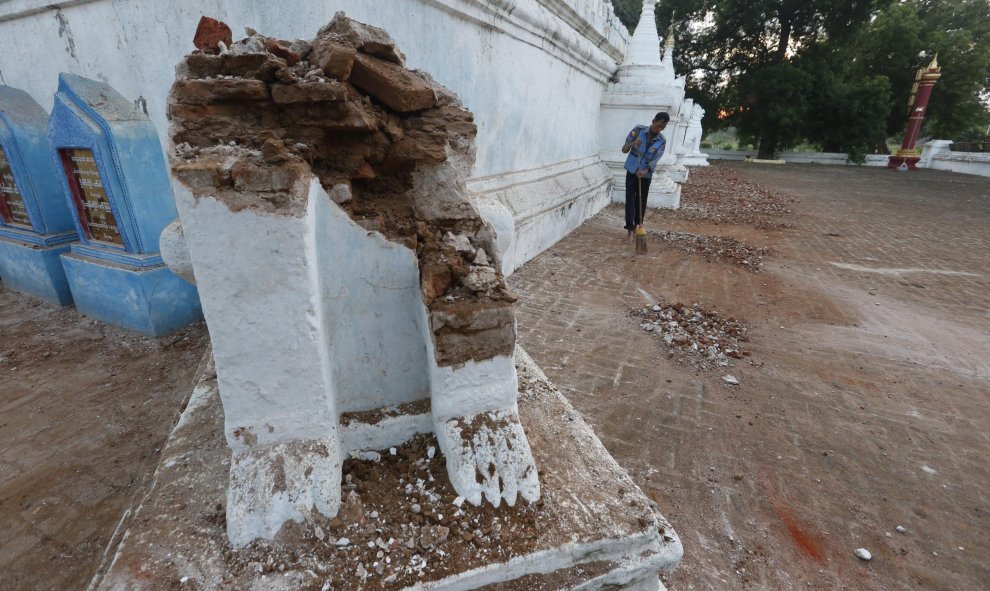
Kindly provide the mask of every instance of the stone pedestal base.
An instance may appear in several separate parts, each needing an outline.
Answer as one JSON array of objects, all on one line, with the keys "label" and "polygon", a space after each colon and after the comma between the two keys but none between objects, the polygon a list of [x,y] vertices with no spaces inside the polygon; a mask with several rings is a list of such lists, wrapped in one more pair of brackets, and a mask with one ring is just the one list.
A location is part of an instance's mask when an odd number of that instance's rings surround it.
[{"label": "stone pedestal base", "polygon": [[696,154],[692,154],[680,156],[677,158],[679,163],[689,167],[693,166],[700,167],[709,166],[708,158],[708,154],[704,153],[700,153]]},{"label": "stone pedestal base", "polygon": [[908,170],[917,170],[917,164],[920,160],[920,157],[916,156],[911,156],[891,155],[888,160],[887,168],[892,169],[898,169],[902,167],[902,165],[907,167]]},{"label": "stone pedestal base", "polygon": [[[650,188],[647,204],[647,208],[674,209],[679,209],[681,191],[681,185],[671,179],[665,170],[673,167],[661,167],[654,176]],[[621,163],[607,162],[613,175],[611,201],[615,203],[625,203],[625,176],[626,172]],[[684,170],[676,170],[685,180],[689,174],[686,168],[680,167]]]},{"label": "stone pedestal base", "polygon": [[121,263],[99,260],[72,252],[60,255],[72,296],[79,312],[111,324],[134,330],[150,336],[160,336],[178,329],[203,317],[196,287],[181,279],[162,264],[146,268],[131,267]]},{"label": "stone pedestal base", "polygon": [[51,246],[41,246],[0,235],[0,277],[5,287],[36,297],[54,305],[65,306],[74,303],[60,258],[61,254],[67,252],[71,246],[67,244]]},{"label": "stone pedestal base", "polygon": [[432,590],[505,589],[660,591],[663,587],[657,574],[674,568],[683,554],[680,539],[652,503],[610,456],[590,428],[522,350],[518,348],[519,413],[540,472],[542,499],[530,505],[519,499],[514,507],[474,507],[451,491],[444,469],[435,469],[440,453],[422,443],[360,454],[370,475],[353,481],[345,477],[345,498],[337,519],[287,524],[273,541],[256,541],[241,550],[229,547],[222,517],[227,493],[227,464],[232,456],[222,434],[223,415],[214,374],[207,370],[165,447],[152,489],[136,509],[119,546],[106,554],[114,559],[88,587],[95,590],[180,588],[211,589],[336,589]]}]

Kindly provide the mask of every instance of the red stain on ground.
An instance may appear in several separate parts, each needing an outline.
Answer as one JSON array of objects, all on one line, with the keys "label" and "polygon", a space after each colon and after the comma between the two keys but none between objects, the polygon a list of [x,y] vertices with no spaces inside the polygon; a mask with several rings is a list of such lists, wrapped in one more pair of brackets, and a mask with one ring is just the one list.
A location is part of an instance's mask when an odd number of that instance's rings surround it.
[{"label": "red stain on ground", "polygon": [[802,553],[821,562],[825,562],[825,553],[822,547],[816,538],[805,530],[808,529],[794,516],[793,512],[786,508],[775,504],[774,508],[781,520],[782,520],[795,544]]},{"label": "red stain on ground", "polygon": [[774,512],[784,525],[794,544],[801,553],[820,562],[826,562],[826,553],[818,536],[810,532],[810,528],[796,516],[793,510],[785,504],[769,486],[764,485],[763,490]]}]

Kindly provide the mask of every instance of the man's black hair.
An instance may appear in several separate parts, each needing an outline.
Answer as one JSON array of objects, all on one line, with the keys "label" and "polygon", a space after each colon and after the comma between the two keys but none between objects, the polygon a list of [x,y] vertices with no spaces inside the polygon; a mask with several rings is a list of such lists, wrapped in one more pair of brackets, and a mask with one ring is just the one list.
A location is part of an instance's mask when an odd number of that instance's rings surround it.
[{"label": "man's black hair", "polygon": [[670,121],[670,117],[668,113],[666,112],[658,112],[653,119],[653,121],[658,121],[660,120],[669,122]]}]

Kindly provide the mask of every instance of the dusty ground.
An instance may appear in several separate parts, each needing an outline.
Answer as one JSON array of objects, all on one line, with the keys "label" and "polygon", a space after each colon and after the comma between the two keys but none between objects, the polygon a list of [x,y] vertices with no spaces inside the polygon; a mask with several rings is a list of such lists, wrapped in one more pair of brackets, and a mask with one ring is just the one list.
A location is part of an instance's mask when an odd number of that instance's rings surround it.
[{"label": "dusty ground", "polygon": [[192,377],[203,355],[208,339],[202,323],[161,339],[151,339],[80,316],[73,308],[57,308],[0,287],[0,532],[0,590],[84,589],[99,565],[124,512],[143,491],[158,462],[160,450],[190,394]]},{"label": "dusty ground", "polygon": [[[649,254],[637,257],[626,241],[617,210],[609,209],[513,275],[510,286],[522,297],[519,309],[520,340],[594,427],[610,451],[672,522],[685,543],[685,559],[668,581],[671,589],[888,589],[983,590],[990,579],[990,467],[990,336],[990,180],[928,171],[910,174],[848,167],[750,167],[722,165],[695,175],[685,193],[685,209],[677,214],[650,212],[651,230],[695,234],[651,238]],[[163,340],[146,339],[0,289],[0,572],[0,589],[82,589],[90,579],[126,508],[145,490],[161,447],[186,399],[208,338],[202,324]],[[632,312],[660,299],[709,309],[747,325],[746,356],[727,368],[693,363],[646,329]],[[784,198],[767,206],[739,201],[719,210],[717,203],[768,186]],[[870,564],[852,556],[860,546],[874,553]],[[721,380],[730,372],[742,383],[731,387]],[[752,252],[763,265],[742,264]]]},{"label": "dusty ground", "polygon": [[[725,165],[692,174],[680,213],[651,212],[646,221],[650,229],[731,238],[748,247],[770,249],[760,273],[731,254],[723,259],[651,237],[649,254],[636,256],[621,227],[621,211],[608,209],[510,277],[510,286],[518,293],[520,341],[593,426],[609,450],[668,517],[684,542],[685,559],[667,580],[671,589],[873,589],[980,590],[990,585],[990,327],[990,179],[930,171],[908,173],[850,167]],[[673,351],[629,312],[662,299],[718,311],[749,326],[744,359],[731,359],[732,366],[702,369]],[[710,187],[719,186],[720,199],[733,199],[734,192],[753,195],[753,185],[773,188],[781,199],[760,211],[760,198],[724,208],[733,215],[713,215]],[[873,552],[868,564],[853,556],[858,547]],[[740,386],[723,383],[726,373],[737,377]]]}]

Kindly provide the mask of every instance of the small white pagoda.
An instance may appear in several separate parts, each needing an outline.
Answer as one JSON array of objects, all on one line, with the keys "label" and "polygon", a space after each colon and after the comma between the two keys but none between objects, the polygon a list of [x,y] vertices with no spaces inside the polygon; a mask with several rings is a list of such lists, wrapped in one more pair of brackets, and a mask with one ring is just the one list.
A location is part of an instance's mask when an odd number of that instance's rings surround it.
[{"label": "small white pagoda", "polygon": [[680,183],[687,181],[688,171],[686,164],[707,166],[707,155],[699,153],[701,134],[700,122],[704,111],[690,99],[685,100],[685,77],[676,75],[673,64],[673,34],[667,37],[662,56],[660,39],[655,22],[655,0],[644,0],[640,20],[632,37],[623,62],[616,73],[615,82],[607,84],[601,103],[599,133],[602,159],[612,171],[616,181],[613,185],[612,198],[613,202],[624,202],[625,173],[623,166],[626,156],[620,152],[625,135],[637,124],[649,124],[657,112],[666,111],[672,119],[663,133],[667,141],[667,148],[650,188],[648,206],[676,209],[680,201]]}]

